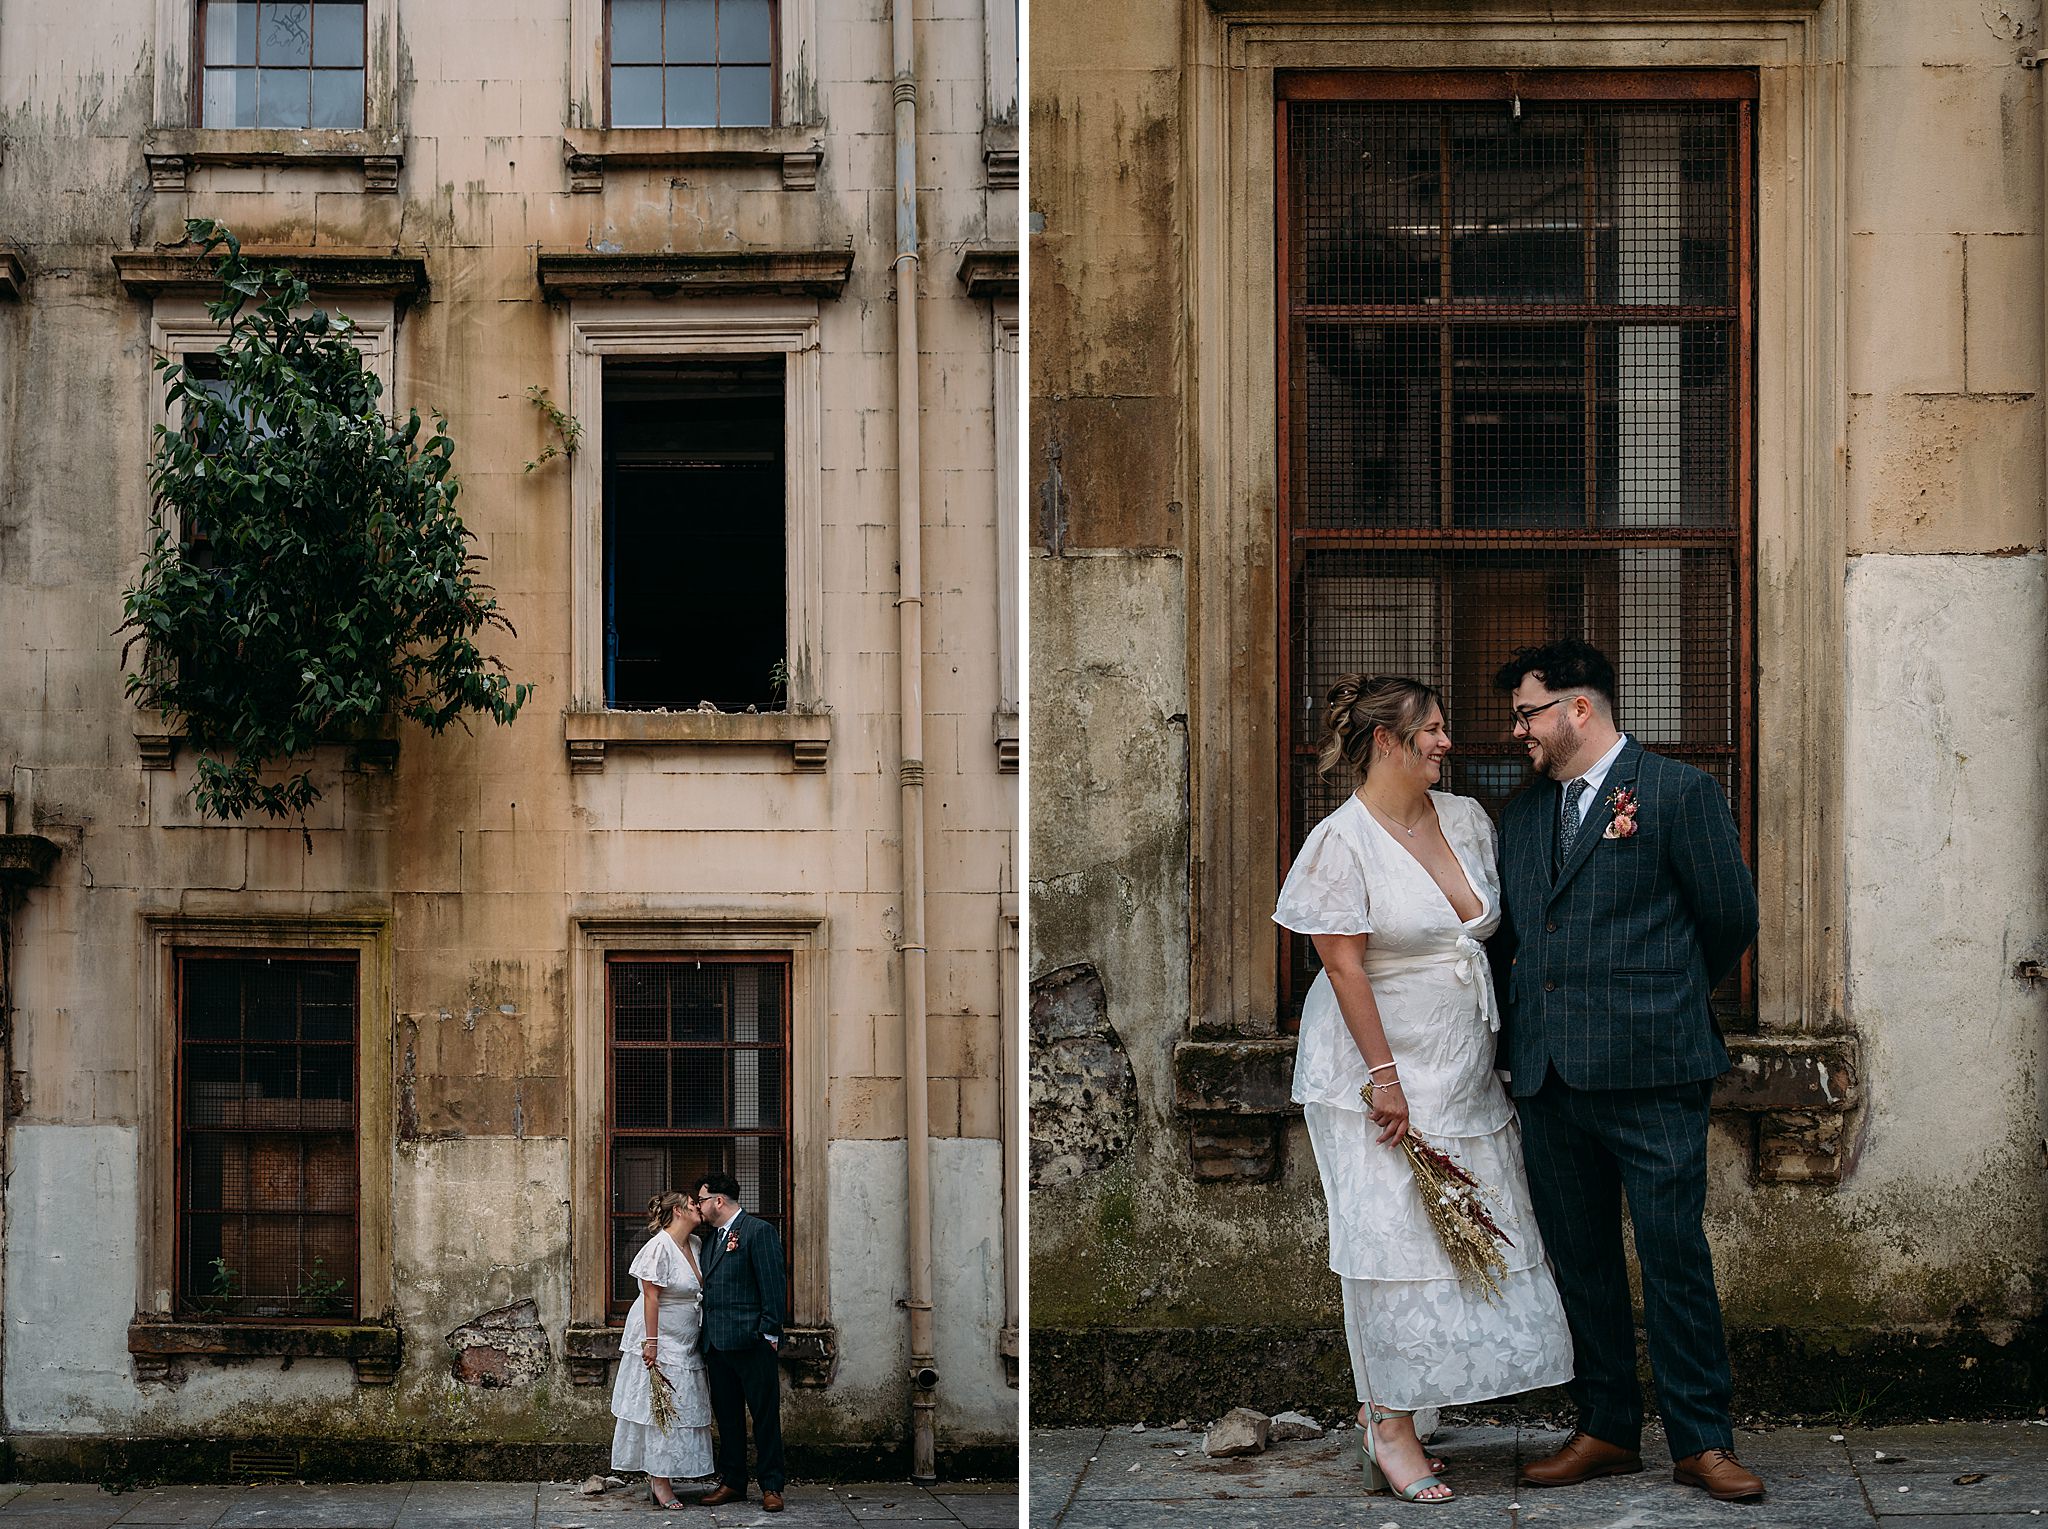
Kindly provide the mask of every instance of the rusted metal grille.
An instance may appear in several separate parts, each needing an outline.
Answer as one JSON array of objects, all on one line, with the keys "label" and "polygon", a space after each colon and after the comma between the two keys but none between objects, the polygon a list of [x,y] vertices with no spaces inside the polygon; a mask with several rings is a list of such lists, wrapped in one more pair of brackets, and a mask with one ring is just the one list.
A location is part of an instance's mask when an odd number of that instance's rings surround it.
[{"label": "rusted metal grille", "polygon": [[744,1209],[776,1225],[788,1247],[786,1220],[789,1201],[788,1046],[790,967],[786,957],[688,955],[620,955],[608,961],[611,1251],[610,1311],[622,1317],[638,1292],[629,1265],[648,1237],[644,1216],[651,1196],[669,1190],[689,1191],[704,1172],[727,1171],[739,1182]]},{"label": "rusted metal grille", "polygon": [[193,952],[178,956],[179,1306],[186,1314],[247,1318],[330,1319],[356,1315],[358,1282],[357,969],[355,959],[324,954],[262,954]]},{"label": "rusted metal grille", "polygon": [[[1729,792],[1748,844],[1751,784],[1751,75],[1681,71],[1664,74],[1311,74],[1283,76],[1279,102],[1283,569],[1284,863],[1354,783],[1321,781],[1313,768],[1325,695],[1340,673],[1415,675],[1445,691],[1455,741],[1444,788],[1480,798],[1495,815],[1529,774],[1491,675],[1516,647],[1568,636],[1594,641],[1617,662],[1621,725],[1645,745],[1707,769]],[[1294,1015],[1317,966],[1310,941],[1289,936],[1283,949],[1283,1013]],[[1746,976],[1721,996],[1740,1011]]]}]

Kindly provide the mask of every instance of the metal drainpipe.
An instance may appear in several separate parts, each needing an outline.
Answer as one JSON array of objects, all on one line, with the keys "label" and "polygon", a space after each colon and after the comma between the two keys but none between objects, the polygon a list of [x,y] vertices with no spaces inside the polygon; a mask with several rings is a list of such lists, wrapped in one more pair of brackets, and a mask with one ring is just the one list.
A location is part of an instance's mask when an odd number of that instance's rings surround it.
[{"label": "metal drainpipe", "polygon": [[[2042,337],[2043,343],[2043,374],[2042,395],[2048,398],[2048,66],[2048,50],[2022,55],[2019,61],[2022,67],[2034,71],[2039,77],[2039,91],[2041,102],[2043,176],[2042,181],[2041,227],[2043,238],[2043,264],[2042,277],[2043,311]],[[2043,456],[2044,483],[2048,483],[2048,415],[2044,415]]]},{"label": "metal drainpipe", "polygon": [[920,270],[916,182],[916,83],[912,0],[892,0],[896,234],[897,408],[901,835],[904,899],[901,942],[905,1056],[904,1083],[909,1231],[909,1332],[913,1477],[920,1481],[936,1480],[935,1431],[936,1383],[933,1306],[926,991],[923,720],[922,716],[921,459],[917,289]]}]

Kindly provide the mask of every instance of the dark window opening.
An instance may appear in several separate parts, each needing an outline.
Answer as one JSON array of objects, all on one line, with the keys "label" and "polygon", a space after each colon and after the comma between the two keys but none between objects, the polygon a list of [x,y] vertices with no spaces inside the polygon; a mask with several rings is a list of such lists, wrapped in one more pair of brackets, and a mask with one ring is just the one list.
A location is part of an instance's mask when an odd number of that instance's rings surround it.
[{"label": "dark window opening", "polygon": [[781,710],[788,702],[783,360],[778,357],[606,363],[604,375],[604,518],[607,703],[622,710],[693,709],[706,702],[723,711]]},{"label": "dark window opening", "polygon": [[257,956],[185,951],[178,958],[178,1308],[188,1316],[322,1320],[357,1315],[358,1213],[356,1077],[357,1035],[357,965],[353,958],[298,954]]},{"label": "dark window opening", "polygon": [[738,1180],[743,1209],[775,1225],[787,1252],[790,1187],[789,1086],[790,964],[783,957],[691,955],[620,955],[607,962],[607,1007],[610,1025],[608,1093],[610,1316],[620,1320],[638,1293],[629,1265],[648,1238],[646,1208],[652,1196],[669,1190],[688,1192],[703,1173],[722,1170]]}]

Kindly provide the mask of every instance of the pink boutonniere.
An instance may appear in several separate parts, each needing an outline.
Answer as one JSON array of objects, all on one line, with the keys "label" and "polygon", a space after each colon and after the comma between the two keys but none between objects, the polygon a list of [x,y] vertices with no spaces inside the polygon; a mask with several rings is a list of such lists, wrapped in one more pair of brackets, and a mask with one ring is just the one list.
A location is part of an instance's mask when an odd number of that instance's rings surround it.
[{"label": "pink boutonniere", "polygon": [[728,1233],[725,1243],[724,1251],[728,1253],[736,1252],[738,1249],[738,1243],[736,1234]]},{"label": "pink boutonniere", "polygon": [[1612,810],[1614,816],[1601,835],[1605,839],[1623,839],[1634,836],[1638,830],[1636,819],[1638,804],[1632,788],[1620,787],[1608,795],[1607,804]]}]

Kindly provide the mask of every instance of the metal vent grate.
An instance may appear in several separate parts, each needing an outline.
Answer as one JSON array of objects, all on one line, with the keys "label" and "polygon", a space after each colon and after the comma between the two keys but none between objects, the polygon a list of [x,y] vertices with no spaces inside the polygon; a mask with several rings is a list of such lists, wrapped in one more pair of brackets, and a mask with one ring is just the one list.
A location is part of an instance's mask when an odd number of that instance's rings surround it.
[{"label": "metal vent grate", "polygon": [[[1286,859],[1353,783],[1321,781],[1313,769],[1326,693],[1341,673],[1411,674],[1445,691],[1456,748],[1445,785],[1498,809],[1528,776],[1491,675],[1514,648],[1570,635],[1595,642],[1617,661],[1622,726],[1647,745],[1708,770],[1727,788],[1748,837],[1751,584],[1749,214],[1753,82],[1744,76],[1283,76],[1280,114],[1284,573],[1282,589]],[[1316,965],[1310,941],[1285,937],[1283,1009],[1295,1014]]]}]

